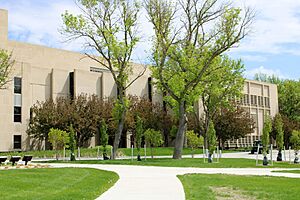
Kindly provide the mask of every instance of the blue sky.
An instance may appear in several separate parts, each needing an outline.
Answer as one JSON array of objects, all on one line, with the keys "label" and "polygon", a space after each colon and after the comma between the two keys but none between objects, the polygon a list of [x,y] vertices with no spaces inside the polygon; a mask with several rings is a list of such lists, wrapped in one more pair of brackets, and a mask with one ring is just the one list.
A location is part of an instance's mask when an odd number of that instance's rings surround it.
[{"label": "blue sky", "polygon": [[[233,49],[228,54],[234,58],[240,58],[244,61],[246,68],[245,77],[252,78],[255,73],[260,72],[270,74],[274,74],[282,78],[296,79],[300,79],[300,1],[296,0],[234,0],[243,6],[249,6],[255,9],[257,14],[251,33],[237,48]],[[65,10],[69,10],[73,13],[79,12],[73,0],[53,0],[49,1],[31,0],[15,0],[11,1],[5,0],[0,0],[0,8],[9,10],[9,39],[26,42],[77,51],[81,50],[81,42],[66,43],[58,31],[62,24],[61,15]],[[149,55],[151,31],[151,26],[147,25],[147,21],[146,16],[141,15],[140,20],[141,32],[146,33],[142,36],[142,40],[134,54],[133,61],[140,62],[144,62]]]}]

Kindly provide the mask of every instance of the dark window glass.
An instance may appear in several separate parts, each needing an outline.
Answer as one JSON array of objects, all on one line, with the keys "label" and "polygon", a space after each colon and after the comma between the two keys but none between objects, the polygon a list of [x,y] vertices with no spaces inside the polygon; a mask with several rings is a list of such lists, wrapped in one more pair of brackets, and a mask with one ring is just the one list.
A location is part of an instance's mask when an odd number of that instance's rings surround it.
[{"label": "dark window glass", "polygon": [[14,135],[14,143],[13,148],[16,149],[21,149],[21,135]]},{"label": "dark window glass", "polygon": [[21,122],[21,107],[19,107],[15,106],[14,109],[14,122]]},{"label": "dark window glass", "polygon": [[71,99],[74,99],[74,72],[70,72],[69,77],[70,78],[69,81],[70,79],[69,91]]},{"label": "dark window glass", "polygon": [[150,76],[148,79],[148,97],[150,102],[152,102],[152,79]]},{"label": "dark window glass", "polygon": [[22,79],[18,77],[14,77],[14,93],[17,94],[21,94],[22,83]]}]

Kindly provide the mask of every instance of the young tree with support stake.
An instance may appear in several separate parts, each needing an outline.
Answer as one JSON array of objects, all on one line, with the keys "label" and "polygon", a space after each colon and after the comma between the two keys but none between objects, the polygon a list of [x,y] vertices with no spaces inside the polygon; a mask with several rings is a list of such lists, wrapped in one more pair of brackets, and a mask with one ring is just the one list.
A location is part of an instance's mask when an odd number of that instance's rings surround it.
[{"label": "young tree with support stake", "polygon": [[214,151],[216,147],[217,141],[216,135],[216,131],[215,131],[213,122],[212,121],[209,123],[208,132],[208,152],[209,150],[208,157],[208,162],[211,163],[213,162],[212,157]]},{"label": "young tree with support stake", "polygon": [[67,36],[69,40],[75,40],[80,38],[86,41],[85,45],[88,49],[98,53],[98,56],[87,53],[85,55],[100,65],[108,69],[112,75],[118,90],[117,99],[114,115],[117,125],[117,130],[115,134],[113,146],[113,153],[112,158],[115,159],[117,150],[119,145],[124,125],[126,113],[128,108],[128,101],[126,98],[126,90],[140,77],[144,74],[146,68],[142,69],[139,74],[135,78],[131,79],[129,77],[132,73],[133,67],[130,61],[132,53],[140,38],[137,36],[138,30],[137,24],[138,14],[140,10],[140,5],[134,0],[76,0],[77,4],[81,11],[80,15],[75,15],[71,14],[67,11],[62,15],[64,25],[62,33]]},{"label": "young tree with support stake", "polygon": [[70,161],[76,161],[75,154],[76,142],[75,135],[76,137],[75,131],[72,124],[69,127],[69,143],[70,157]]},{"label": "young tree with support stake", "polygon": [[182,151],[184,140],[184,133],[186,129],[187,119],[187,112],[202,93],[205,82],[204,77],[213,76],[214,74],[209,74],[212,64],[216,58],[238,44],[247,34],[253,18],[253,14],[251,10],[247,9],[243,11],[239,8],[235,8],[231,4],[223,3],[219,0],[179,0],[177,4],[171,0],[145,0],[145,6],[148,13],[149,19],[153,26],[155,34],[153,42],[153,76],[157,81],[157,85],[159,89],[167,94],[167,100],[177,111],[179,119],[179,123],[175,141],[175,146],[173,156],[174,160],[182,158]]},{"label": "young tree with support stake", "polygon": [[107,155],[107,150],[108,140],[108,136],[107,132],[108,126],[103,118],[101,121],[100,129],[99,130],[100,138],[100,142],[103,147],[103,158],[104,160],[108,160],[109,159]]},{"label": "young tree with support stake", "polygon": [[142,119],[138,116],[137,115],[136,120],[135,133],[135,137],[136,147],[138,152],[137,159],[139,161],[141,161],[141,157],[140,152],[142,140],[143,134],[144,132],[143,123]]},{"label": "young tree with support stake", "polygon": [[276,136],[276,142],[278,150],[277,161],[282,161],[282,151],[284,143],[284,137],[283,124],[282,119],[280,113],[277,113],[274,118],[274,129]]},{"label": "young tree with support stake", "polygon": [[265,114],[264,121],[263,132],[262,136],[263,152],[264,157],[263,160],[263,165],[268,165],[267,153],[269,144],[270,136],[269,138],[270,133],[272,130],[272,122],[270,116],[266,115]]},{"label": "young tree with support stake", "polygon": [[299,154],[300,146],[300,131],[294,130],[293,129],[292,135],[290,139],[291,145],[292,143],[292,148],[293,148],[295,152],[295,156],[294,163],[297,164],[299,163],[298,152]]}]

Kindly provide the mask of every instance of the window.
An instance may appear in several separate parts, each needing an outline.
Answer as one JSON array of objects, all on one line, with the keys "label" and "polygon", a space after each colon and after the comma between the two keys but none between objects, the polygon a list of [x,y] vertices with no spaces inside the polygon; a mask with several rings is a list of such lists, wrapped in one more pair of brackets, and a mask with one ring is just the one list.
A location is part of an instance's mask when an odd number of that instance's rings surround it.
[{"label": "window", "polygon": [[16,149],[21,149],[21,135],[14,135],[13,148]]},{"label": "window", "polygon": [[267,97],[265,97],[265,107],[269,107],[268,108],[270,107],[270,99]]},{"label": "window", "polygon": [[69,89],[70,97],[73,101],[74,97],[74,72],[70,72],[69,75],[69,82],[70,80]]},{"label": "window", "polygon": [[14,77],[14,93],[17,94],[21,94],[22,83],[22,79],[18,77]]},{"label": "window", "polygon": [[14,122],[21,122],[22,120],[22,115],[21,117],[22,111],[22,79],[19,77],[14,77],[14,105],[13,110],[14,108],[14,114],[13,119],[14,117]]},{"label": "window", "polygon": [[21,107],[15,106],[14,109],[14,122],[21,122],[22,121],[21,118],[21,109],[22,111]]},{"label": "window", "polygon": [[150,76],[148,79],[148,97],[150,102],[152,102],[152,79]]},{"label": "window", "polygon": [[257,105],[257,96],[255,95],[251,95],[251,105]]}]

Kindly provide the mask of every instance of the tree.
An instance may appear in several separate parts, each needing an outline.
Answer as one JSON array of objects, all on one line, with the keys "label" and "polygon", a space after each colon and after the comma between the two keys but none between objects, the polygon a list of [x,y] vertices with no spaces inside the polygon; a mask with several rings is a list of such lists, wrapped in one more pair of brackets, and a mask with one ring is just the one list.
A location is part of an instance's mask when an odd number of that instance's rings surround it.
[{"label": "tree", "polygon": [[102,118],[99,132],[100,136],[100,143],[103,147],[103,159],[106,160],[108,159],[107,154],[107,148],[106,148],[108,144],[108,136],[107,131],[108,127],[104,119],[103,120]]},{"label": "tree", "polygon": [[278,88],[278,97],[279,111],[282,116],[286,116],[291,120],[292,120],[300,122],[300,91],[300,80],[297,81],[293,80],[282,80],[275,76],[276,75],[269,76],[266,74],[260,73],[255,75],[255,80],[267,82],[275,84],[277,84]]},{"label": "tree", "polygon": [[281,152],[283,148],[284,142],[284,137],[283,124],[282,119],[280,113],[277,113],[274,118],[274,130],[276,137],[276,142],[277,146],[279,153],[278,151],[277,161],[282,161],[282,154]]},{"label": "tree", "polygon": [[205,145],[207,149],[207,135],[208,127],[210,122],[215,116],[217,112],[220,108],[230,107],[234,104],[231,103],[232,96],[238,99],[241,95],[241,92],[244,85],[244,77],[243,79],[244,66],[241,62],[241,60],[236,61],[230,59],[226,56],[220,56],[214,62],[209,70],[214,71],[213,76],[207,76],[207,82],[204,87],[204,89],[201,95],[201,100],[202,106],[204,110],[204,133]]},{"label": "tree", "polygon": [[76,134],[72,124],[71,124],[69,128],[69,143],[68,147],[69,145],[70,155],[70,161],[76,161],[75,155],[76,141],[75,136]]},{"label": "tree", "polygon": [[152,160],[154,158],[153,153],[153,147],[157,147],[163,144],[164,141],[163,140],[162,135],[160,131],[157,131],[153,129],[147,129],[144,133],[145,141],[147,145],[147,146],[151,148],[151,156]]},{"label": "tree", "polygon": [[300,149],[300,131],[294,130],[292,133],[292,135],[290,139],[290,141],[295,152],[295,158],[294,163],[299,163],[299,159],[298,156],[297,156]]},{"label": "tree", "polygon": [[[166,99],[173,107],[177,112],[179,120],[178,131],[176,137],[173,158],[177,160],[181,158],[187,121],[187,111],[192,109],[190,108],[199,97],[203,91],[204,77],[207,77],[212,65],[216,58],[224,53],[235,45],[247,35],[253,16],[251,9],[245,9],[243,17],[240,8],[236,8],[229,4],[220,4],[218,0],[208,0],[204,1],[196,0],[180,0],[175,6],[172,0],[145,0],[145,5],[150,21],[154,28],[155,35],[153,41],[153,76],[157,81],[157,87],[163,92],[167,94]],[[180,15],[180,20],[175,17]]]},{"label": "tree", "polygon": [[217,140],[216,135],[216,131],[215,131],[213,122],[212,121],[209,123],[208,134],[208,148],[209,152],[208,157],[208,162],[211,163],[212,161],[212,155],[216,147]]},{"label": "tree", "polygon": [[12,53],[8,53],[6,50],[0,49],[0,89],[5,89],[6,84],[10,81],[9,76],[13,66],[15,62],[16,61],[12,59]]},{"label": "tree", "polygon": [[188,148],[189,146],[192,150],[192,158],[194,158],[194,151],[195,149],[200,147],[204,144],[204,140],[202,136],[197,136],[197,134],[192,131],[187,131],[186,134]]},{"label": "tree", "polygon": [[97,63],[106,68],[110,71],[116,84],[118,93],[114,111],[114,116],[117,123],[117,130],[114,137],[113,150],[112,158],[115,159],[117,150],[119,145],[124,125],[126,113],[128,108],[128,103],[126,99],[126,90],[140,77],[144,74],[146,67],[141,71],[138,76],[132,79],[129,78],[132,73],[133,67],[130,61],[132,53],[140,38],[137,35],[137,22],[140,6],[136,1],[126,0],[77,0],[78,5],[82,12],[80,15],[76,16],[67,11],[62,15],[64,24],[64,27],[62,33],[67,36],[69,40],[74,40],[80,38],[85,39],[86,43],[85,46],[98,53],[99,57],[86,53],[86,55]]},{"label": "tree", "polygon": [[243,138],[244,137],[248,134],[252,133],[255,128],[255,124],[253,119],[248,112],[244,109],[234,104],[235,105],[229,106],[233,108],[221,108],[219,112],[218,111],[214,120],[213,119],[215,126],[216,133],[219,143],[220,147],[224,147],[224,144],[227,140]]},{"label": "tree", "polygon": [[143,123],[142,119],[138,116],[137,115],[136,120],[135,136],[136,146],[138,151],[138,155],[137,160],[140,161],[141,161],[140,151],[141,147],[142,139],[144,130],[143,125]]},{"label": "tree", "polygon": [[264,122],[262,138],[263,150],[264,158],[263,165],[268,165],[267,154],[267,150],[269,145],[270,137],[269,138],[270,133],[272,130],[272,122],[270,116],[266,115],[264,118]]},{"label": "tree", "polygon": [[58,150],[59,150],[66,146],[66,145],[69,141],[69,137],[68,132],[57,129],[51,128],[49,134],[49,141],[52,145],[53,148],[56,152],[56,160],[58,160]]}]

